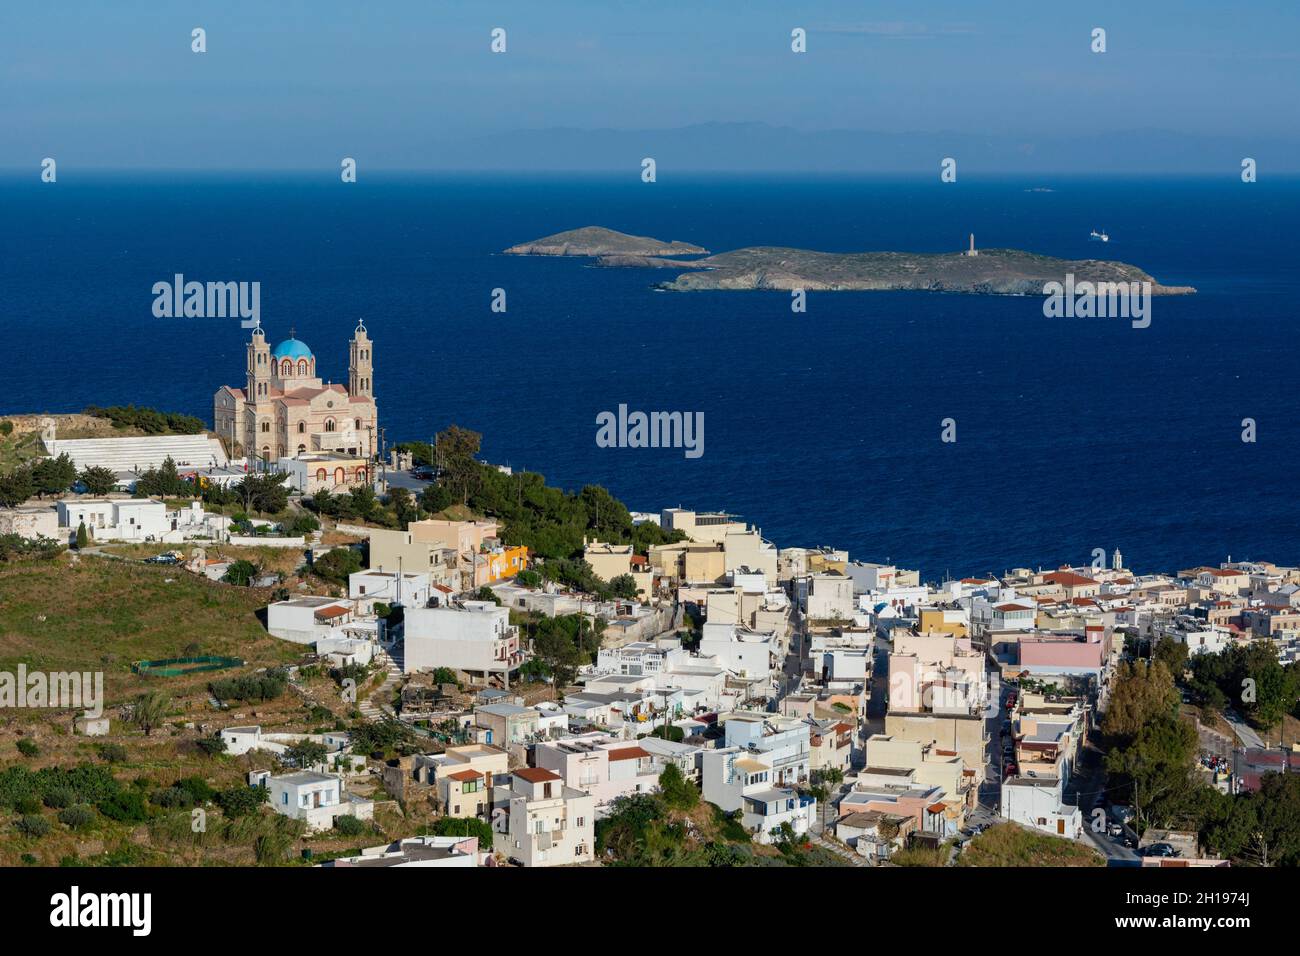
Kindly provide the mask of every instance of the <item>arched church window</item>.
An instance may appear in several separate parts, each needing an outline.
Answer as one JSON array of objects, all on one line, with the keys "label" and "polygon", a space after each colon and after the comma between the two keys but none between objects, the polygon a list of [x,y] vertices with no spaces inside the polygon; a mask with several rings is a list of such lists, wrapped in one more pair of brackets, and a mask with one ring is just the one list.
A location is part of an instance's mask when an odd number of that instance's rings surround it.
[{"label": "arched church window", "polygon": [[297,454],[301,455],[305,453],[306,449],[305,445],[299,444],[297,447]]},{"label": "arched church window", "polygon": [[305,433],[305,423],[300,421],[297,425],[297,430],[299,434]]},{"label": "arched church window", "polygon": [[364,483],[367,479],[367,473],[365,467],[358,467],[356,473],[356,478],[358,483]]},{"label": "arched church window", "polygon": [[345,469],[341,467],[335,468],[334,479],[336,485],[341,485],[346,483]]},{"label": "arched church window", "polygon": [[269,421],[263,421],[261,424],[261,431],[264,433],[269,433],[271,429]]},{"label": "arched church window", "polygon": [[306,376],[308,372],[308,364],[305,358],[298,361],[298,375]]},{"label": "arched church window", "polygon": [[328,432],[334,432],[336,429],[336,424],[334,419],[331,418],[326,420],[325,425],[325,430]]},{"label": "arched church window", "polygon": [[293,364],[291,360],[285,359],[281,364],[281,372],[282,376],[288,376],[292,374]]},{"label": "arched church window", "polygon": [[355,430],[360,431],[362,427],[361,419],[355,419]]},{"label": "arched church window", "polygon": [[326,469],[321,468],[317,470],[316,475],[317,480],[323,482],[327,479],[327,474]]}]

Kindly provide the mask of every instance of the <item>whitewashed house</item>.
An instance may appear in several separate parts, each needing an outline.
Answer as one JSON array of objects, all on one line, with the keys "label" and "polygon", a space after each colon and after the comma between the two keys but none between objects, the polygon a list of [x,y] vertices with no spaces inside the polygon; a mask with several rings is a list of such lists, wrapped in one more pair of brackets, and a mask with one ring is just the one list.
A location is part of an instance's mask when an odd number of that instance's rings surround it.
[{"label": "whitewashed house", "polygon": [[279,638],[303,644],[313,644],[326,639],[348,637],[354,621],[354,607],[349,600],[307,595],[273,603],[267,607],[267,626],[270,634]]},{"label": "whitewashed house", "polygon": [[304,820],[310,830],[317,831],[333,828],[337,817],[353,816],[361,820],[373,819],[374,804],[372,800],[359,797],[343,790],[341,777],[310,771],[299,771],[267,778],[266,783],[272,808],[277,812],[295,819]]},{"label": "whitewashed house", "polygon": [[410,606],[405,613],[404,670],[408,673],[445,667],[486,678],[494,674],[508,682],[509,674],[523,663],[524,657],[517,628],[509,623],[509,608],[485,601],[465,601],[459,606],[426,608]]},{"label": "whitewashed house", "polygon": [[59,530],[70,540],[75,536],[80,525],[84,523],[90,536],[96,541],[143,542],[147,540],[160,540],[172,529],[163,501],[152,499],[68,498],[57,501]]},{"label": "whitewashed house", "polygon": [[783,824],[788,823],[795,834],[807,833],[816,816],[816,801],[791,788],[774,786],[774,773],[770,759],[738,747],[729,747],[719,750],[705,750],[700,753],[703,798],[726,812],[741,811],[741,823],[761,843],[771,843]]},{"label": "whitewashed house", "polygon": [[376,602],[391,605],[400,604],[407,608],[422,607],[428,604],[433,593],[433,580],[429,572],[402,572],[368,569],[352,573],[349,577],[349,598],[362,609],[368,612]]}]

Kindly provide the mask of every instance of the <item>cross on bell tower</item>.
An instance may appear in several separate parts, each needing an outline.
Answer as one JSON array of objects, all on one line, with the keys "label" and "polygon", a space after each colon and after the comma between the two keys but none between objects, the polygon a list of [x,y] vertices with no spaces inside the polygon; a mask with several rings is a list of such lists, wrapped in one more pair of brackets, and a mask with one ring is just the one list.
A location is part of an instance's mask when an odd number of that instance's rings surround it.
[{"label": "cross on bell tower", "polygon": [[363,322],[359,319],[350,346],[349,377],[349,394],[355,397],[373,398],[372,365],[372,343]]},{"label": "cross on bell tower", "polygon": [[259,321],[252,331],[250,341],[247,347],[247,384],[246,401],[255,402],[267,397],[271,375],[271,366],[270,349]]}]

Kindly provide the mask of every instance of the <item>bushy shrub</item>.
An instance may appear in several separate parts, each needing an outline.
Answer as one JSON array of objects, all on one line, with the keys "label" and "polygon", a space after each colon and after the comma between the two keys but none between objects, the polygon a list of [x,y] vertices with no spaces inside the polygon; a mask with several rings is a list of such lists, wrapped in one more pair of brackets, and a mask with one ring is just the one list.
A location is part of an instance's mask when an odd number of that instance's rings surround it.
[{"label": "bushy shrub", "polygon": [[19,832],[29,837],[38,838],[42,837],[49,833],[51,828],[49,821],[39,814],[27,814],[20,818],[15,825]]},{"label": "bushy shrub", "polygon": [[150,797],[151,802],[165,809],[174,809],[189,808],[193,803],[192,799],[188,792],[179,787],[174,786],[155,791]]},{"label": "bushy shrub", "polygon": [[34,757],[38,755],[40,751],[39,745],[33,740],[29,738],[22,738],[17,741],[17,748],[22,755],[28,757]]},{"label": "bushy shrub", "polygon": [[99,758],[108,763],[121,763],[126,761],[128,756],[126,748],[123,745],[115,743],[100,743],[96,748]]},{"label": "bushy shrub", "polygon": [[317,576],[334,583],[347,584],[350,575],[362,569],[362,555],[353,548],[337,547],[312,562],[312,570]]},{"label": "bushy shrub", "polygon": [[85,804],[77,804],[61,810],[58,814],[58,821],[73,830],[80,830],[85,828],[94,820],[95,814],[93,808]]},{"label": "bushy shrub", "polygon": [[216,736],[206,737],[202,738],[197,741],[197,747],[205,754],[209,756],[214,756],[223,753],[227,750],[227,743],[218,735]]},{"label": "bushy shrub", "polygon": [[334,826],[335,830],[341,835],[347,837],[359,836],[366,831],[366,826],[361,820],[354,816],[350,815],[344,815],[335,819]]},{"label": "bushy shrub", "polygon": [[275,699],[283,695],[287,686],[287,674],[283,669],[277,668],[269,670],[262,674],[247,675],[228,678],[211,682],[209,688],[212,694],[221,701],[232,700],[257,702]]},{"label": "bushy shrub", "polygon": [[434,835],[451,836],[474,836],[478,837],[480,849],[490,849],[493,844],[493,832],[490,825],[485,821],[475,818],[444,817],[437,820],[430,828]]},{"label": "bushy shrub", "polygon": [[143,795],[139,790],[120,790],[120,791],[100,801],[98,807],[101,814],[114,821],[126,823],[135,823],[142,822],[148,818],[148,808]]},{"label": "bushy shrub", "polygon": [[44,805],[52,809],[62,809],[71,806],[75,801],[75,795],[69,787],[57,786],[49,789],[45,794],[43,800]]},{"label": "bushy shrub", "polygon": [[193,803],[198,804],[215,799],[217,793],[203,778],[196,776],[189,776],[178,781],[174,786],[188,793]]},{"label": "bushy shrub", "polygon": [[265,787],[249,787],[245,786],[227,789],[216,794],[215,801],[227,817],[236,818],[250,814],[255,813],[258,808],[268,800],[270,794]]}]

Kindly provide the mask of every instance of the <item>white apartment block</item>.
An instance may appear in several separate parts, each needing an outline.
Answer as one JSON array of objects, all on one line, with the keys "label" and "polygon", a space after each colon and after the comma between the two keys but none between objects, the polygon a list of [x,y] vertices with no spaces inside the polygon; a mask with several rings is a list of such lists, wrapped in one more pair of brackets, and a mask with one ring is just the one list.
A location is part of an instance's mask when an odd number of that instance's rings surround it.
[{"label": "white apartment block", "polygon": [[405,614],[405,648],[404,669],[406,673],[445,667],[472,675],[498,675],[508,681],[510,671],[517,669],[524,659],[517,628],[509,624],[509,610],[492,602],[467,601],[458,606],[426,608],[410,607]]}]

